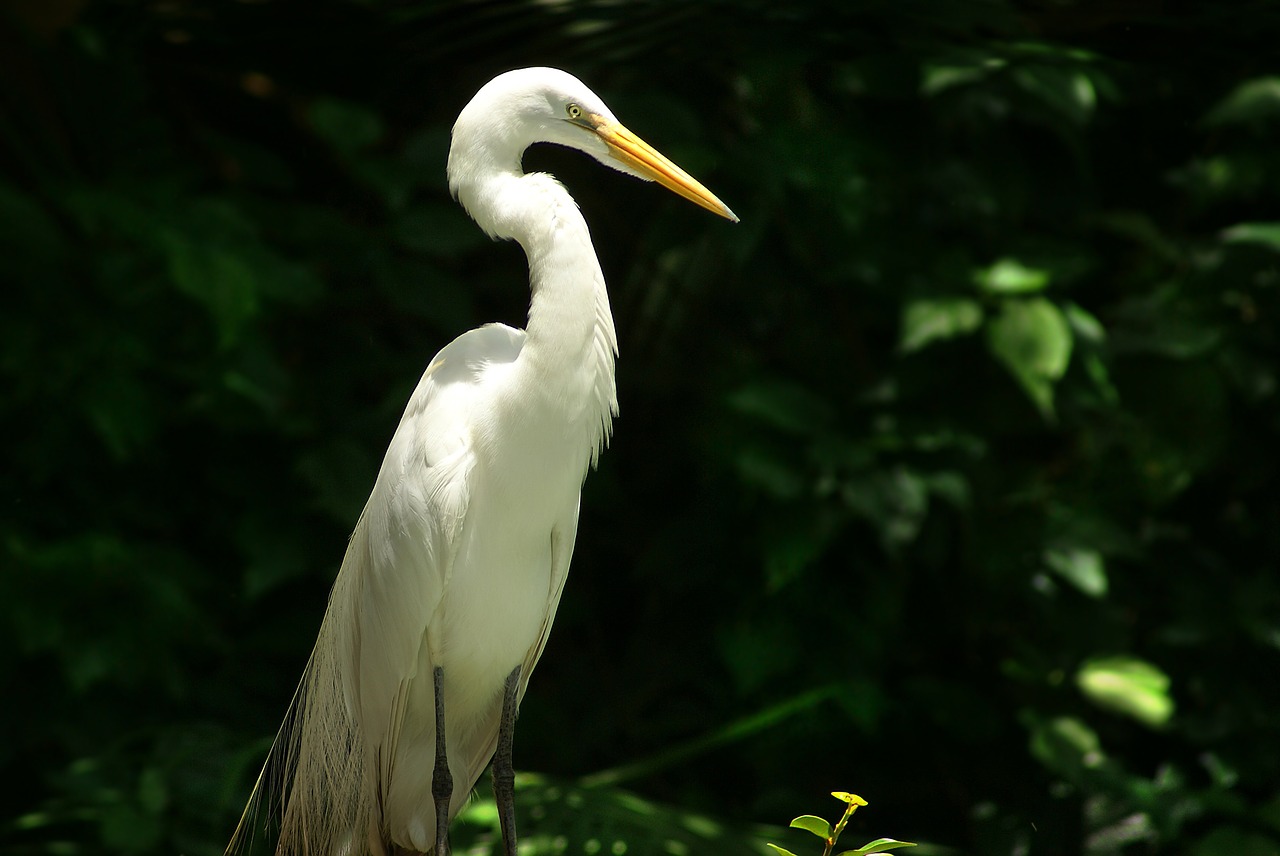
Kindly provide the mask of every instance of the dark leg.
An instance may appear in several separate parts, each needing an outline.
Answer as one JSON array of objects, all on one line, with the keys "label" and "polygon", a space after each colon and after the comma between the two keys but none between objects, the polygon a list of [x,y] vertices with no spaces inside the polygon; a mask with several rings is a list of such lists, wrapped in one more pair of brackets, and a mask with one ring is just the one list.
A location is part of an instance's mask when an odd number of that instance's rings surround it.
[{"label": "dark leg", "polygon": [[450,850],[448,839],[449,811],[453,787],[451,775],[448,764],[445,739],[443,689],[443,675],[442,668],[437,666],[434,670],[433,678],[435,702],[436,756],[431,789],[436,811],[436,833],[435,856],[449,856]]},{"label": "dark leg", "polygon": [[496,802],[500,820],[505,856],[517,856],[517,846],[514,809],[514,772],[512,764],[512,749],[517,697],[521,667],[517,665],[505,681],[503,703],[496,750],[492,765],[492,776]]}]

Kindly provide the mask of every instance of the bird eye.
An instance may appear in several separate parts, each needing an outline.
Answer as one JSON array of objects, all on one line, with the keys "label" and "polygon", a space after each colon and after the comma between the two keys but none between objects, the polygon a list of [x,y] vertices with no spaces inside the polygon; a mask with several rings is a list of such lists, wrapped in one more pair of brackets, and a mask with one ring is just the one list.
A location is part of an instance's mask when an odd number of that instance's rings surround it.
[{"label": "bird eye", "polygon": [[577,120],[583,117],[583,112],[580,106],[576,104],[570,104],[566,107],[569,118],[572,120]]}]

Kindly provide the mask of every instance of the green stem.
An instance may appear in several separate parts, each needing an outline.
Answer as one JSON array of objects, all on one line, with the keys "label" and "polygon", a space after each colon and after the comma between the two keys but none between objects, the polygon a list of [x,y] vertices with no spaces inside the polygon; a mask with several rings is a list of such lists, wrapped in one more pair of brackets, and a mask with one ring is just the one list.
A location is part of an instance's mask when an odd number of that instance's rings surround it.
[{"label": "green stem", "polygon": [[840,836],[848,821],[858,806],[854,804],[848,804],[844,813],[841,818],[836,824],[828,841],[823,856],[828,856],[833,848],[835,843]]},{"label": "green stem", "polygon": [[687,759],[723,745],[743,739],[776,724],[789,717],[811,708],[836,695],[837,685],[830,685],[809,691],[729,723],[716,731],[679,744],[648,758],[589,774],[579,779],[579,785],[586,788],[617,784],[626,780],[636,779],[675,765]]}]

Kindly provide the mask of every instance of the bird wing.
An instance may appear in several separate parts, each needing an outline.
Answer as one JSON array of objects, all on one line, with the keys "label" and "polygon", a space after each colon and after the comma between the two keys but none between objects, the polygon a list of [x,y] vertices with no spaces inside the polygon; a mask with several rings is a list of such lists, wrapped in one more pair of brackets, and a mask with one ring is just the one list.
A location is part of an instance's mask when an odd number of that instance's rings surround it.
[{"label": "bird wing", "polygon": [[[565,515],[556,525],[551,534],[552,542],[551,558],[552,566],[545,615],[537,641],[531,648],[522,663],[517,694],[517,703],[524,697],[531,675],[546,645],[566,581],[576,538],[579,508],[575,502],[570,513]],[[469,788],[473,785],[493,757],[496,747],[502,707],[495,705],[475,732],[475,737],[468,746],[469,751],[465,759]]]},{"label": "bird wing", "polygon": [[385,834],[381,814],[407,704],[425,682],[429,694],[431,675],[419,675],[423,637],[450,581],[453,559],[467,519],[470,469],[474,460],[470,434],[471,418],[479,401],[479,380],[486,366],[513,361],[523,346],[524,332],[493,323],[461,335],[437,354],[413,393],[390,444],[371,495],[354,530],[306,673],[272,755],[291,782],[281,827],[280,853],[317,850],[330,853],[349,846],[353,835],[366,835],[372,849]]},{"label": "bird wing", "polygon": [[373,736],[396,721],[396,711],[387,708],[394,699],[405,699],[401,683],[417,678],[423,636],[448,584],[469,505],[469,475],[474,459],[470,433],[480,375],[488,365],[513,361],[523,343],[523,332],[501,325],[487,325],[458,337],[435,357],[413,394],[386,453],[378,479],[355,532],[344,565],[353,564],[361,583],[353,616],[358,622],[350,649],[353,658],[346,676],[359,702],[366,735]]}]

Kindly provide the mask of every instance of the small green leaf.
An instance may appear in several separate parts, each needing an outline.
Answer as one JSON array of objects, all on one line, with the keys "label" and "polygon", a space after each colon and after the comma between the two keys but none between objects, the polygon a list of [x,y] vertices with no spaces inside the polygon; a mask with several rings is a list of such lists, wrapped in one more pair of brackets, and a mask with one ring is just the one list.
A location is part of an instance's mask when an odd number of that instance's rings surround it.
[{"label": "small green leaf", "polygon": [[1095,316],[1074,303],[1068,302],[1064,307],[1064,313],[1077,339],[1096,344],[1104,343],[1106,336],[1106,332],[1100,321]]},{"label": "small green leaf", "polygon": [[831,792],[832,796],[848,804],[858,806],[867,806],[868,802],[858,795],[846,792]]},{"label": "small green leaf", "polygon": [[1222,236],[1223,240],[1228,243],[1250,243],[1262,245],[1274,251],[1280,251],[1280,222],[1253,222],[1237,224],[1223,231]]},{"label": "small green leaf", "polygon": [[1175,703],[1168,693],[1170,678],[1154,665],[1132,657],[1114,657],[1091,661],[1084,664],[1077,673],[1076,682],[1081,691],[1099,706],[1130,716],[1151,727],[1163,726],[1174,713]]},{"label": "small green leaf", "polygon": [[1239,124],[1259,124],[1280,118],[1280,77],[1273,76],[1253,79],[1240,84],[1233,92],[1217,104],[1204,118],[1205,124],[1212,126]]},{"label": "small green leaf", "polygon": [[950,89],[980,82],[1004,68],[1008,64],[1004,59],[995,57],[953,57],[944,62],[935,64],[929,63],[924,66],[920,91],[926,96],[933,96]]},{"label": "small green leaf", "polygon": [[1018,68],[1012,74],[1013,80],[1026,92],[1047,107],[1063,116],[1073,123],[1083,125],[1092,117],[1097,101],[1097,94],[1091,78],[1082,72],[1054,66],[1041,65]]},{"label": "small green leaf", "polygon": [[1049,285],[1051,277],[1048,271],[1028,267],[1015,259],[1005,258],[997,261],[990,266],[975,271],[973,277],[975,283],[984,291],[994,294],[1021,294],[1040,291]]},{"label": "small green leaf", "polygon": [[772,843],[766,843],[766,846],[770,848],[781,856],[797,856],[793,852]]},{"label": "small green leaf", "polygon": [[859,848],[842,852],[837,856],[866,856],[891,850],[907,847],[918,846],[914,843],[901,841],[888,838],[880,838],[866,844]]},{"label": "small green leaf", "polygon": [[983,318],[982,308],[976,301],[965,298],[944,298],[913,301],[906,306],[902,320],[899,346],[903,352],[910,353],[918,350],[935,341],[953,338],[971,333],[981,325]]},{"label": "small green leaf", "polygon": [[1068,548],[1046,550],[1044,557],[1047,566],[1086,595],[1096,598],[1104,596],[1108,589],[1108,581],[1103,556],[1095,550],[1072,547]]},{"label": "small green leaf", "polygon": [[824,840],[829,839],[831,835],[831,826],[825,819],[811,815],[803,815],[792,820],[789,827],[803,829]]},{"label": "small green leaf", "polygon": [[1098,768],[1106,759],[1097,734],[1082,721],[1074,717],[1060,717],[1036,724],[1031,735],[1029,746],[1032,755],[1053,771],[1074,780],[1078,779],[1086,770]]},{"label": "small green leaf", "polygon": [[1012,373],[1045,417],[1051,419],[1054,414],[1053,399],[1055,382],[1063,376],[1070,360],[1073,342],[1072,331],[1062,313],[1055,304],[1041,297],[1028,300],[1010,300],[1005,302],[1000,315],[987,326],[988,348]]}]

